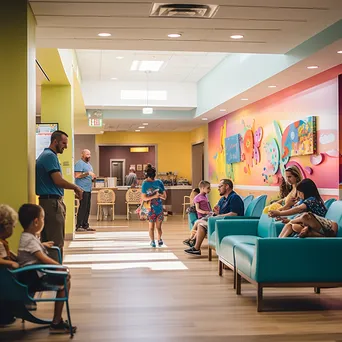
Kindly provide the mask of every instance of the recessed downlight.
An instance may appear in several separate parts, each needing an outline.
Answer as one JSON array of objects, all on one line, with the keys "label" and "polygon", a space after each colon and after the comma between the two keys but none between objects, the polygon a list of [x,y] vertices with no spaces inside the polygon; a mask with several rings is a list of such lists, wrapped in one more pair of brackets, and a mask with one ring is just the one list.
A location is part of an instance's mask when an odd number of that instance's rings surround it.
[{"label": "recessed downlight", "polygon": [[274,85],[269,85],[268,88],[276,88],[278,86]]},{"label": "recessed downlight", "polygon": [[134,131],[136,132],[140,132],[140,130],[138,129],[136,130]]},{"label": "recessed downlight", "polygon": [[120,60],[125,58],[122,56],[118,56],[117,55],[116,59]]},{"label": "recessed downlight", "polygon": [[109,37],[112,35],[110,33],[102,32],[103,33],[99,33],[98,36],[103,37]]},{"label": "recessed downlight", "polygon": [[149,124],[147,123],[143,123],[144,126],[147,126]]},{"label": "recessed downlight", "polygon": [[246,98],[241,98],[241,101],[248,101],[250,99]]},{"label": "recessed downlight", "polygon": [[145,126],[139,126],[141,127],[137,127],[140,129],[145,129]]},{"label": "recessed downlight", "polygon": [[116,77],[112,77],[111,80],[118,80],[118,78]]},{"label": "recessed downlight", "polygon": [[220,109],[220,112],[225,112],[227,110],[225,109]]},{"label": "recessed downlight", "polygon": [[167,37],[172,38],[178,38],[182,36],[180,33],[172,33],[167,35],[169,36]]},{"label": "recessed downlight", "polygon": [[245,36],[237,34],[235,35],[231,35],[230,38],[238,40],[241,39],[245,38],[243,37]]},{"label": "recessed downlight", "polygon": [[339,54],[342,54],[342,50],[336,52]]},{"label": "recessed downlight", "polygon": [[313,66],[308,66],[307,69],[318,69],[318,66],[316,65],[311,65]]},{"label": "recessed downlight", "polygon": [[207,121],[209,119],[207,118],[202,118],[203,121]]}]

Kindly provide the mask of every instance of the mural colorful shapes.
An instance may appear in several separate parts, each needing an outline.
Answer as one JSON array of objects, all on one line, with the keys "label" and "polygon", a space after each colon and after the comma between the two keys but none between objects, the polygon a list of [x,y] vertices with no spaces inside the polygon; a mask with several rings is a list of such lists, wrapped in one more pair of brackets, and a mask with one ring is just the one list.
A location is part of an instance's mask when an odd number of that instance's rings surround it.
[{"label": "mural colorful shapes", "polygon": [[243,140],[243,144],[244,158],[246,162],[246,166],[244,168],[245,173],[250,173],[250,167],[252,166],[253,152],[253,147],[254,137],[253,133],[251,129],[248,129],[245,133]]},{"label": "mural colorful shapes", "polygon": [[225,145],[226,163],[229,164],[236,163],[241,161],[240,142],[240,136],[241,135],[238,134],[225,138]]},{"label": "mural colorful shapes", "polygon": [[226,174],[224,178],[227,178],[232,180],[233,181],[235,180],[234,173],[233,164],[226,164],[226,170],[225,168]]},{"label": "mural colorful shapes", "polygon": [[282,138],[282,158],[294,156],[315,154],[316,150],[316,117],[311,116],[306,119],[297,121],[290,124],[284,131]]},{"label": "mural colorful shapes", "polygon": [[316,166],[321,164],[322,163],[324,159],[324,155],[320,153],[316,155],[312,155],[311,154],[310,159],[311,164]]},{"label": "mural colorful shapes", "polygon": [[[263,146],[265,153],[266,157],[265,166],[264,166],[262,175],[264,178],[264,182],[268,182],[270,176],[276,175],[279,169],[279,148],[276,140],[272,137],[268,137]],[[274,181],[271,182],[274,183]]]},{"label": "mural colorful shapes", "polygon": [[263,132],[262,127],[259,127],[254,133],[254,139],[253,154],[253,158],[255,162],[255,164],[258,164],[260,161],[260,152],[259,147],[260,147],[263,134]]}]

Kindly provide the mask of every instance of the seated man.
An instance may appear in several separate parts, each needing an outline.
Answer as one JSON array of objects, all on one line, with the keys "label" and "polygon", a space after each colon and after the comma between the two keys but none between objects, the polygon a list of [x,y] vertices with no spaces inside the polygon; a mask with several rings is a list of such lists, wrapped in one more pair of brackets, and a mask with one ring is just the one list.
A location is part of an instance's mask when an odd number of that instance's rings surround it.
[{"label": "seated man", "polygon": [[[222,179],[219,184],[218,189],[221,198],[217,204],[213,209],[215,216],[244,216],[244,204],[240,196],[233,191],[233,184],[231,180],[227,179]],[[196,245],[184,251],[187,253],[194,255],[201,255],[201,251],[200,249],[203,241],[207,233],[207,228],[208,224],[207,220],[199,220],[197,233],[196,234]]]}]

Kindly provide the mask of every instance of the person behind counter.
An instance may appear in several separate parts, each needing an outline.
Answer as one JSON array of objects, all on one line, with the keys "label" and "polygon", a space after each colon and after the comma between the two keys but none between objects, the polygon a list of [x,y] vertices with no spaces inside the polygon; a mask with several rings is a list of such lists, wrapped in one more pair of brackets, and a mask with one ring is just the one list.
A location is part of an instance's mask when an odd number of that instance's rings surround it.
[{"label": "person behind counter", "polygon": [[164,185],[162,181],[158,179],[155,179],[156,175],[156,169],[149,164],[145,170],[145,180],[142,185],[142,200],[150,203],[150,208],[147,216],[149,223],[149,234],[151,242],[150,243],[151,247],[155,248],[156,246],[154,235],[154,231],[155,227],[157,228],[158,240],[158,246],[162,247],[163,243],[162,236],[162,223],[164,218],[162,200],[166,200],[166,193]]},{"label": "person behind counter", "polygon": [[91,157],[91,153],[88,149],[84,149],[81,154],[81,158],[75,165],[75,181],[76,185],[80,187],[84,191],[82,200],[80,200],[80,205],[78,210],[77,215],[76,231],[95,231],[95,229],[91,228],[88,221],[90,212],[91,202],[92,181],[97,177],[93,171],[92,165],[89,162]]},{"label": "person behind counter", "polygon": [[135,187],[137,186],[137,176],[133,167],[130,167],[128,176],[127,174],[125,178],[125,184],[126,186]]}]

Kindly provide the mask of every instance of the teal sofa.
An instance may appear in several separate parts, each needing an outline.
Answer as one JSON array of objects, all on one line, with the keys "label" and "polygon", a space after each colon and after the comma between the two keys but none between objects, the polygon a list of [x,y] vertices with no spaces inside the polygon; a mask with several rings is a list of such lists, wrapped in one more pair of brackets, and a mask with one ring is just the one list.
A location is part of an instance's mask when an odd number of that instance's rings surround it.
[{"label": "teal sofa", "polygon": [[228,225],[231,220],[244,219],[259,219],[265,206],[267,196],[265,194],[254,199],[250,202],[248,206],[245,210],[245,216],[228,216],[222,217],[218,216],[209,218],[208,223],[208,230],[207,234],[208,238],[208,260],[211,261],[212,259],[212,250],[216,250],[216,235],[215,226],[216,222],[220,220],[225,222],[224,223]]},{"label": "teal sofa", "polygon": [[[236,294],[241,295],[241,277],[257,287],[257,311],[261,311],[263,307],[263,289],[267,287],[313,287],[318,294],[321,287],[342,287],[342,201],[336,201],[329,207],[326,217],[338,223],[339,229],[337,237],[331,238],[277,238],[281,226],[272,221],[266,226],[266,219],[263,215],[259,222],[239,220],[222,231],[219,220],[217,224],[218,248],[217,252],[221,263],[233,263],[235,271],[236,285]],[[237,235],[243,231],[245,235]],[[301,262],[291,262],[297,259]]]}]

